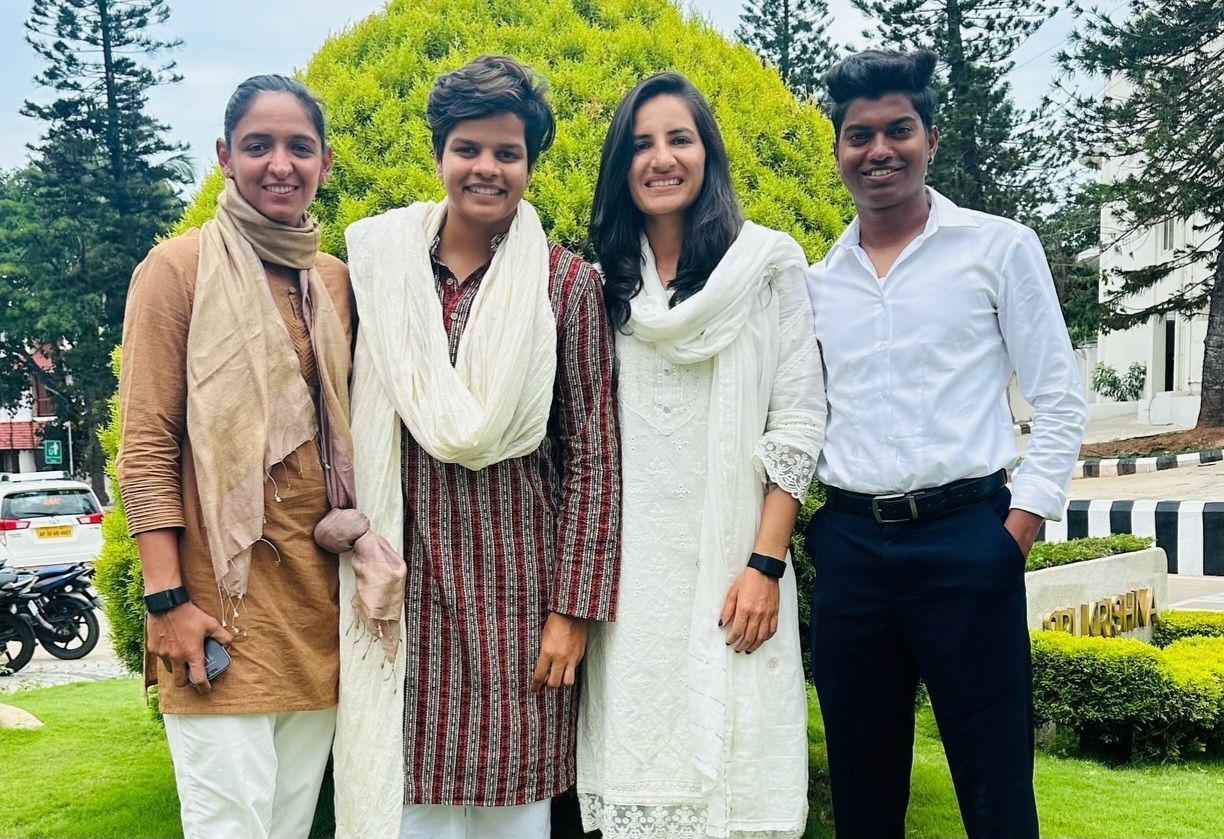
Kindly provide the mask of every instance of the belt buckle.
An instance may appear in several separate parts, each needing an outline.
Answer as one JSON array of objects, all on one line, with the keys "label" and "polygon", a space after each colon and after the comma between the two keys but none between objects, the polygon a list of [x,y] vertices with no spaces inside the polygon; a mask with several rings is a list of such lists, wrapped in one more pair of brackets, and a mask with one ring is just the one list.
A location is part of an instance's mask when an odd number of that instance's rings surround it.
[{"label": "belt buckle", "polygon": [[[895,493],[887,495],[876,496],[872,498],[871,505],[872,514],[877,523],[883,524],[904,522],[918,519],[915,496],[910,493]],[[882,517],[879,506],[879,502],[905,499],[908,498],[910,513],[909,517],[887,519]]]}]

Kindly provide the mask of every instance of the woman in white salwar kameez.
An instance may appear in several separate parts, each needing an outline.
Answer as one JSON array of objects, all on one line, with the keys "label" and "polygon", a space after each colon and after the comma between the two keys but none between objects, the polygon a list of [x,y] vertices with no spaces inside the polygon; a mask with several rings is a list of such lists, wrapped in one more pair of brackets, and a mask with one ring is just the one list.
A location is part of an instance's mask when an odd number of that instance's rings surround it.
[{"label": "woman in white salwar kameez", "polygon": [[577,742],[578,790],[584,825],[610,839],[767,838],[801,836],[807,813],[806,697],[800,655],[795,575],[787,569],[789,537],[822,443],[826,411],[821,364],[803,279],[808,260],[791,236],[743,220],[731,185],[724,146],[709,108],[697,90],[680,75],[665,73],[643,80],[619,105],[605,140],[591,223],[591,240],[600,258],[618,358],[623,470],[623,548],[617,621],[593,628],[588,647]]}]

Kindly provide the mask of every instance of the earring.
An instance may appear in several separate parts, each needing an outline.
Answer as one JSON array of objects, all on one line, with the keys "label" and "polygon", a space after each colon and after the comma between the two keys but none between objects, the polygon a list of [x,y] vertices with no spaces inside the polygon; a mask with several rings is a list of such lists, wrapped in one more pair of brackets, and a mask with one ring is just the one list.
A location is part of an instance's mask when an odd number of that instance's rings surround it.
[{"label": "earring", "polygon": [[934,155],[931,155],[928,160],[928,165],[932,165],[933,164],[935,159]]}]

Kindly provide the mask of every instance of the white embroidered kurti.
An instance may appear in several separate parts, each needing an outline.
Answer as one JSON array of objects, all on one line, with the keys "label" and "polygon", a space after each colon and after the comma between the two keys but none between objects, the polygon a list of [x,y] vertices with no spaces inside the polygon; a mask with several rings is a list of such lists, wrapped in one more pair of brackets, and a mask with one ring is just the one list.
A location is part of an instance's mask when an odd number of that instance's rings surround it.
[{"label": "white embroidered kurti", "polygon": [[[618,617],[614,623],[591,624],[577,742],[578,790],[585,829],[600,829],[606,839],[687,839],[691,837],[799,837],[806,819],[807,773],[806,701],[799,646],[795,578],[792,569],[781,579],[779,632],[751,656],[726,650],[730,692],[722,764],[712,790],[693,764],[687,658],[694,603],[707,481],[712,382],[719,356],[692,364],[672,364],[649,342],[617,334],[623,473],[623,544]],[[762,359],[762,375],[773,375],[768,413],[754,450],[742,454],[754,463],[758,476],[801,498],[810,483],[823,437],[826,409],[820,359],[800,268],[766,268],[773,274],[758,303],[776,321],[765,326],[777,330],[777,359]],[[666,294],[647,258],[643,294]],[[717,625],[717,610],[695,618]],[[723,592],[735,577],[720,582]]]}]

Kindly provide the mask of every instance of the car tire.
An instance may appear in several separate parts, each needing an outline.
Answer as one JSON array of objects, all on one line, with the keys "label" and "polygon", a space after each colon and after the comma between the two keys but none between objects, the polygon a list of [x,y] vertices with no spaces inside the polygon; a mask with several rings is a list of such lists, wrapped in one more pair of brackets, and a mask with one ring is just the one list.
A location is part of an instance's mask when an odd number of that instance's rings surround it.
[{"label": "car tire", "polygon": [[36,640],[33,630],[24,620],[10,613],[0,613],[0,676],[11,675],[23,669],[31,660],[35,650]]}]

